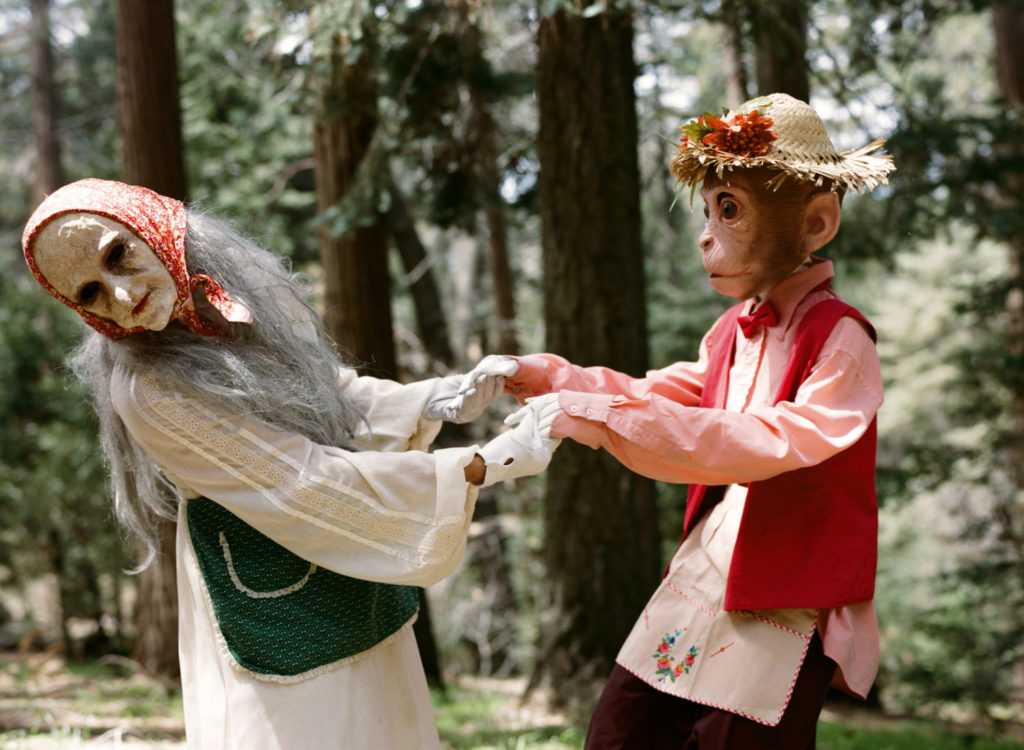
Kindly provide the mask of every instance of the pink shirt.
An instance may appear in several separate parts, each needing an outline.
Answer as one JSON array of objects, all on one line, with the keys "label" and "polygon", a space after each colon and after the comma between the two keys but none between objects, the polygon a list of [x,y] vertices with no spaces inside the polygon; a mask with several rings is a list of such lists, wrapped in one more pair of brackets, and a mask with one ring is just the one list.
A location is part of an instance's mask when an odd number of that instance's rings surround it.
[{"label": "pink shirt", "polygon": [[[748,339],[738,332],[726,410],[699,408],[711,341],[717,332],[717,321],[703,338],[697,362],[680,362],[636,378],[602,367],[581,368],[551,353],[519,357],[520,370],[506,381],[506,390],[521,399],[557,390],[564,413],[554,421],[552,436],[570,438],[595,448],[604,448],[632,470],[657,480],[680,483],[727,484],[755,481],[816,464],[854,444],[866,430],[882,402],[882,381],[875,344],[859,322],[843,317],[828,337],[811,375],[803,382],[794,401],[773,404],[801,318],[812,305],[835,294],[819,286],[834,275],[832,262],[815,258],[810,266],[777,285],[766,295],[778,314],[778,325],[758,330]],[[826,654],[839,664],[835,684],[863,698],[874,680],[878,662],[878,630],[872,602],[820,612],[819,629]],[[759,304],[751,299],[745,314]]]}]

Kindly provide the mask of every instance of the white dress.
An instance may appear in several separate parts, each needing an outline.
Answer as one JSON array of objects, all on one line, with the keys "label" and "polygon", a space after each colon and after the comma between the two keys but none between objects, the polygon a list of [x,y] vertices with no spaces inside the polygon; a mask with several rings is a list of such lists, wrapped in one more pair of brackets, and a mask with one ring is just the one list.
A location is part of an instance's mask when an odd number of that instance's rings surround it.
[{"label": "white dress", "polygon": [[115,408],[131,433],[181,492],[177,542],[180,656],[187,741],[189,748],[237,750],[310,750],[333,748],[349,750],[439,750],[440,744],[411,622],[371,649],[296,677],[259,676],[239,665],[225,646],[187,530],[188,499],[209,497],[279,544],[315,565],[347,576],[386,583],[427,586],[450,574],[462,557],[478,489],[466,482],[462,468],[472,460],[476,446],[424,452],[441,425],[419,418],[435,380],[404,385],[340,371],[339,384],[368,417],[374,431],[356,436],[361,453],[321,446],[295,434],[270,428],[253,418],[228,411],[215,402],[187,398],[152,373],[134,377],[118,371],[110,385]]}]

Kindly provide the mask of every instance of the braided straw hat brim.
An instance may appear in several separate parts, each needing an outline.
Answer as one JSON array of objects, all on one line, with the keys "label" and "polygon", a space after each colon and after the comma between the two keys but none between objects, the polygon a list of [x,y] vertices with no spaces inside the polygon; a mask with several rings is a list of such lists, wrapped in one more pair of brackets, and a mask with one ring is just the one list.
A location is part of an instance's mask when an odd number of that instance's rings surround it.
[{"label": "braided straw hat brim", "polygon": [[765,167],[779,172],[768,183],[774,190],[787,178],[818,185],[828,184],[834,190],[866,192],[888,183],[888,176],[895,168],[891,155],[874,155],[885,143],[885,138],[879,138],[860,148],[842,152],[836,150],[820,117],[809,105],[785,94],[772,94],[745,102],[737,111],[747,113],[757,109],[762,117],[771,117],[772,130],[777,136],[763,153],[754,156],[732,153],[693,139],[685,139],[670,161],[670,169],[680,185],[693,187],[704,179],[708,169],[715,169],[720,176],[727,169]]}]

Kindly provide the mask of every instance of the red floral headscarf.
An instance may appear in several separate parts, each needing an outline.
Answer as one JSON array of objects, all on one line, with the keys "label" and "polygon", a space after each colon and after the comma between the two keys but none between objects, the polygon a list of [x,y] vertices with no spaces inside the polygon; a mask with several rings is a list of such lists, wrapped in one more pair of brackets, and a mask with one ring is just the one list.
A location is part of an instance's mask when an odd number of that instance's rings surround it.
[{"label": "red floral headscarf", "polygon": [[76,311],[88,325],[109,338],[121,338],[147,329],[140,327],[126,329],[113,322],[90,313],[58,292],[41,273],[33,256],[33,242],[44,225],[56,217],[66,213],[86,212],[104,216],[128,227],[149,246],[171,274],[177,290],[177,300],[171,316],[199,335],[216,337],[221,331],[217,326],[199,317],[192,294],[197,286],[227,321],[251,323],[251,316],[245,307],[232,302],[227,292],[212,278],[204,274],[188,275],[185,256],[186,211],[182,202],[158,194],[146,188],[113,181],[88,178],[64,186],[47,197],[32,214],[23,233],[22,244],[27,263],[39,283],[56,299]]}]

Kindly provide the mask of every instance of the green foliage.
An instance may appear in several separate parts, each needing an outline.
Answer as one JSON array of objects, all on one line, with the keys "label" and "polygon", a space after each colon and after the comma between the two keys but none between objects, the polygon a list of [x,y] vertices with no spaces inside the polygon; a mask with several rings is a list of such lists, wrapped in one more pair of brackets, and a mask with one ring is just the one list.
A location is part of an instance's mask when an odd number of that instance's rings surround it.
[{"label": "green foliage", "polygon": [[[6,573],[5,585],[24,590],[42,575],[56,574],[60,585],[64,618],[78,617],[98,624],[102,614],[118,614],[111,586],[101,583],[119,578],[127,563],[110,510],[105,472],[96,443],[92,413],[84,393],[71,382],[61,363],[70,343],[78,334],[82,323],[72,312],[54,304],[33,282],[29,289],[26,278],[13,277],[6,267],[0,277],[0,376],[6,384],[0,399],[0,565]],[[13,624],[22,631],[40,623],[29,621]]]},{"label": "green foliage", "polygon": [[1006,382],[1005,300],[977,293],[1000,285],[1006,262],[1001,247],[990,243],[972,243],[969,230],[961,230],[942,241],[897,256],[894,277],[877,290],[874,317],[882,336],[880,350],[887,379],[887,402],[880,415],[879,487],[886,505],[882,519],[881,555],[877,601],[883,636],[883,694],[889,706],[939,714],[954,704],[997,719],[1012,711],[1016,671],[1024,656],[1024,584],[1019,543],[1024,495],[1011,482],[1004,447],[1009,428]]},{"label": "green foliage", "polygon": [[191,200],[232,219],[277,253],[303,262],[317,258],[317,233],[313,218],[316,202],[313,183],[312,132],[308,94],[308,71],[300,38],[304,27],[295,17],[266,4],[229,0],[205,0],[177,4],[182,113]]}]

